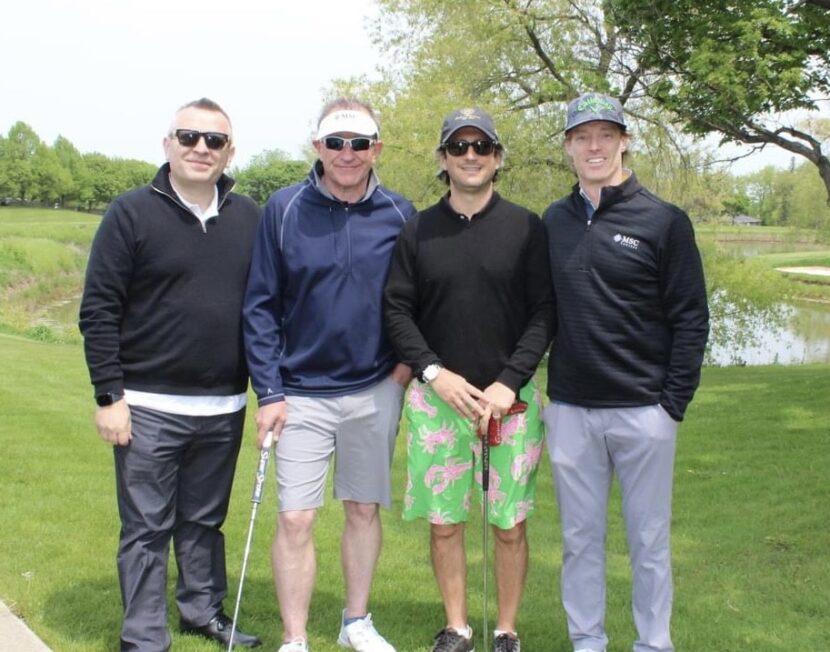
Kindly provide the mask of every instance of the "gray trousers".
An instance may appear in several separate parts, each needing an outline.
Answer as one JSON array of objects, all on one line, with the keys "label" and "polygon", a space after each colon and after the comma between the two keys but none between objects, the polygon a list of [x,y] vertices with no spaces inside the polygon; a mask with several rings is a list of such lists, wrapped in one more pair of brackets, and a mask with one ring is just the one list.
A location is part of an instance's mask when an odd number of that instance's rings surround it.
[{"label": "gray trousers", "polygon": [[633,580],[632,607],[638,638],[634,645],[635,652],[673,652],[670,631],[673,592],[672,585],[670,543],[671,502],[677,423],[658,405],[641,407],[597,409],[551,402],[545,410],[548,443],[562,523],[563,561],[561,576],[562,603],[566,612],[570,637],[576,649],[605,650],[608,641],[605,629],[606,589],[606,541],[608,498],[614,473],[618,476]]},{"label": "gray trousers", "polygon": [[221,610],[227,591],[224,539],[220,529],[226,517],[237,456],[240,448],[245,410],[225,415],[196,417],[171,414],[140,407],[131,407],[133,439],[128,446],[114,448],[118,505],[121,527],[117,561],[124,613],[121,635],[121,651],[162,652],[170,649],[171,639],[167,624],[166,586],[170,541],[173,540],[178,572],[176,599],[181,618],[196,626],[204,625]]}]

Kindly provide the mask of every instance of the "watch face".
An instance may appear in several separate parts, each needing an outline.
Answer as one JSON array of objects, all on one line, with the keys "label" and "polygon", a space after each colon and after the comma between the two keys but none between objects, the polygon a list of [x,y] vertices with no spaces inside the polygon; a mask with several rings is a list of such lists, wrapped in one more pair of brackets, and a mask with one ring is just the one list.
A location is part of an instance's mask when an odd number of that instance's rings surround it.
[{"label": "watch face", "polygon": [[98,406],[102,407],[111,405],[122,398],[122,395],[120,394],[110,392],[110,393],[101,394],[95,396],[95,400]]},{"label": "watch face", "polygon": [[423,377],[426,382],[432,382],[436,378],[439,373],[441,367],[436,364],[430,364],[424,369],[423,373]]}]

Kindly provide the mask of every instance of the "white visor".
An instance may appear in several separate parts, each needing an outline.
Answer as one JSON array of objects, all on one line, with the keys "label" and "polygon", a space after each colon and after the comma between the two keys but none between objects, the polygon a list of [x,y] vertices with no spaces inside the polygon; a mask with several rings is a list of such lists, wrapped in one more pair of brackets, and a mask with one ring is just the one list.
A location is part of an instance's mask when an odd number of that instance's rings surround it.
[{"label": "white visor", "polygon": [[340,133],[352,133],[363,136],[374,137],[379,133],[378,127],[374,120],[366,113],[362,111],[350,110],[340,110],[327,115],[321,122],[318,129],[316,140],[320,140],[333,134]]}]

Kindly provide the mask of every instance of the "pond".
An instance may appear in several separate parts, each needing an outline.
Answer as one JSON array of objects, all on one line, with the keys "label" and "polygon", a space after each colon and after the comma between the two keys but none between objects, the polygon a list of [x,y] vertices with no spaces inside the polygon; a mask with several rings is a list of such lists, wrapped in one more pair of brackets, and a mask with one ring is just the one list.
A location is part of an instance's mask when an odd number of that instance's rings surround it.
[{"label": "pond", "polygon": [[830,363],[830,305],[815,303],[800,302],[796,304],[781,304],[779,307],[782,317],[781,323],[756,323],[753,332],[753,341],[742,345],[712,346],[710,352],[711,363],[719,366],[781,364]]}]

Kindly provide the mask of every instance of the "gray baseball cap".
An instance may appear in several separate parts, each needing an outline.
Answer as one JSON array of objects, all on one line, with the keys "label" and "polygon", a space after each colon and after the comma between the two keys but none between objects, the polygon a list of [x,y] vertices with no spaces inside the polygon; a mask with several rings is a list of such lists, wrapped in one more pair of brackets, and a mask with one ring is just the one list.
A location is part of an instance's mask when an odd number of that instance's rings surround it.
[{"label": "gray baseball cap", "polygon": [[609,96],[593,92],[584,94],[571,102],[567,109],[567,120],[565,128],[566,133],[573,128],[585,123],[595,121],[605,121],[617,124],[625,131],[627,127],[624,117],[622,106],[618,100]]},{"label": "gray baseball cap", "polygon": [[488,113],[476,108],[462,108],[452,113],[446,117],[443,123],[441,131],[441,144],[448,142],[452,135],[461,128],[468,127],[472,127],[481,131],[494,141],[499,142],[499,140],[492,117]]}]

